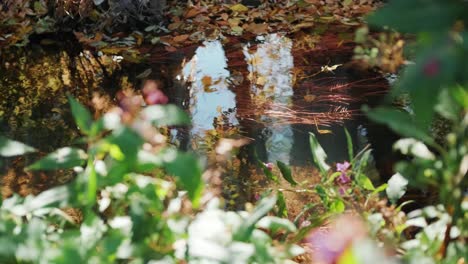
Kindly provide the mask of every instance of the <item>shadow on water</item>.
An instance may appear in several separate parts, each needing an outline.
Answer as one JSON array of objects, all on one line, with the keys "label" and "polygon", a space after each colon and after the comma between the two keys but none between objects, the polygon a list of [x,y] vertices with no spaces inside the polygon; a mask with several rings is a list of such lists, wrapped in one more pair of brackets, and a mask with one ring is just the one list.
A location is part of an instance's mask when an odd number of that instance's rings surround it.
[{"label": "shadow on water", "polygon": [[[250,177],[258,159],[265,163],[281,161],[292,166],[294,170],[312,171],[309,132],[315,133],[327,153],[329,163],[348,160],[344,127],[350,132],[356,151],[370,142],[374,149],[376,164],[391,173],[391,147],[394,137],[386,130],[369,123],[359,111],[361,104],[376,105],[386,90],[388,85],[385,79],[377,74],[361,71],[350,62],[352,49],[346,48],[344,52],[330,51],[312,52],[299,48],[293,40],[280,34],[270,34],[249,42],[224,44],[219,40],[205,41],[202,46],[189,48],[162,57],[158,52],[147,50],[150,58],[149,62],[137,64],[120,64],[115,56],[96,56],[88,51],[69,51],[65,48],[43,48],[37,45],[30,51],[18,49],[14,53],[2,54],[0,69],[0,111],[2,133],[13,138],[30,144],[45,152],[68,144],[79,136],[68,109],[66,94],[70,93],[92,108],[97,116],[114,104],[114,98],[118,89],[130,89],[138,91],[145,80],[156,79],[162,82],[163,89],[169,96],[170,103],[176,103],[190,113],[193,125],[188,129],[171,130],[173,142],[181,147],[210,155],[220,138],[250,138],[253,143],[243,149],[238,156],[238,162],[231,162],[232,168],[225,168],[227,186],[233,185],[238,189],[236,205],[251,199],[253,192],[246,187],[257,178]],[[1,174],[10,174],[13,167],[22,167],[29,160],[7,162]],[[17,186],[4,195],[20,190]],[[28,182],[30,175],[24,181],[31,185],[40,183]],[[16,174],[24,174],[23,170],[15,169]],[[39,189],[47,188],[49,182]]]}]

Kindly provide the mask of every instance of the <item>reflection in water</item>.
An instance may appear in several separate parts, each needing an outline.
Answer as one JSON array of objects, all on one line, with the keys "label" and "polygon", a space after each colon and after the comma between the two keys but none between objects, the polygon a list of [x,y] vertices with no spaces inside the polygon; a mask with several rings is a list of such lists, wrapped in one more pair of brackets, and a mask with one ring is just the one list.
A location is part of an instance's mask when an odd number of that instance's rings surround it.
[{"label": "reflection in water", "polygon": [[[248,63],[249,77],[251,81],[251,90],[254,101],[269,102],[269,110],[280,111],[292,105],[291,98],[293,96],[292,81],[293,57],[291,53],[292,46],[292,42],[289,38],[283,37],[277,34],[272,34],[258,40],[263,40],[263,43],[259,44],[255,52],[251,53],[246,49],[244,49],[244,54]],[[290,124],[279,124],[280,119],[274,116],[262,115],[260,119],[266,126],[262,132],[266,137],[265,147],[267,152],[269,162],[275,162],[279,160],[287,164],[290,162],[290,153],[294,142],[292,128]]]},{"label": "reflection in water", "polygon": [[183,70],[183,74],[184,78],[191,82],[190,91],[190,101],[189,106],[192,119],[193,127],[191,131],[191,137],[203,137],[206,131],[215,129],[215,123],[225,121],[231,125],[239,125],[236,116],[236,102],[235,95],[228,87],[228,78],[230,74],[227,68],[227,61],[224,50],[220,41],[206,41],[203,46],[198,48],[194,56],[185,66]]}]

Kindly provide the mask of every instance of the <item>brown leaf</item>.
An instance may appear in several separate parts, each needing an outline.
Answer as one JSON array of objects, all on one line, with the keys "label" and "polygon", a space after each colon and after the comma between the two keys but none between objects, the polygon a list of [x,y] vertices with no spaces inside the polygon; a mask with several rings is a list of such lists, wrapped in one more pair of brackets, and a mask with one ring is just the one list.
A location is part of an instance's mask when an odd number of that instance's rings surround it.
[{"label": "brown leaf", "polygon": [[202,84],[206,87],[206,86],[210,86],[212,83],[212,77],[207,75],[205,76],[203,76],[201,82],[202,80]]},{"label": "brown leaf", "polygon": [[168,29],[172,31],[180,27],[183,23],[182,21],[178,21],[180,22],[175,22],[168,25]]},{"label": "brown leaf", "polygon": [[264,23],[262,24],[252,23],[248,25],[246,29],[248,31],[258,35],[259,34],[264,34],[268,32],[268,24]]},{"label": "brown leaf", "polygon": [[173,42],[178,43],[179,43],[183,42],[187,40],[189,36],[188,34],[184,34],[182,35],[176,36],[173,38]]},{"label": "brown leaf", "polygon": [[203,13],[201,12],[203,11],[198,8],[193,7],[187,11],[184,15],[185,18],[192,18],[196,16],[201,13]]},{"label": "brown leaf", "polygon": [[165,50],[169,52],[173,52],[177,51],[177,48],[176,48],[172,46],[165,46]]}]

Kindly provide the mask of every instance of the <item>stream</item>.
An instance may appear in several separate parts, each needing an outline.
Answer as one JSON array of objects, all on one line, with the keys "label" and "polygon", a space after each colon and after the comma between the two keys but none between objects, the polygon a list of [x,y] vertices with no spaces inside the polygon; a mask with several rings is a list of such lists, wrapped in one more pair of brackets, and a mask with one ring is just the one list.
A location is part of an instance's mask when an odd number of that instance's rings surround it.
[{"label": "stream", "polygon": [[[258,168],[258,160],[266,164],[278,161],[290,165],[297,181],[312,181],[317,174],[313,166],[309,143],[309,132],[314,133],[328,155],[328,163],[342,162],[349,159],[344,128],[348,130],[354,143],[355,153],[370,143],[373,150],[373,161],[377,168],[373,178],[390,177],[392,161],[391,145],[396,138],[390,131],[369,122],[359,110],[363,104],[376,105],[382,98],[388,87],[388,81],[378,74],[362,70],[351,62],[352,46],[339,46],[337,39],[335,49],[328,48],[309,50],[282,33],[273,33],[248,41],[207,40],[202,45],[170,54],[162,60],[159,53],[149,48],[144,51],[149,58],[146,62],[136,63],[122,62],[120,57],[76,49],[71,52],[66,43],[47,46],[32,44],[26,49],[16,49],[12,52],[1,54],[0,79],[0,130],[9,137],[30,144],[44,152],[49,152],[78,138],[79,134],[72,122],[66,99],[66,93],[70,93],[94,110],[97,117],[115,104],[115,97],[119,89],[139,90],[144,80],[158,80],[164,84],[164,91],[169,97],[169,102],[176,104],[188,112],[192,120],[192,127],[170,129],[171,142],[186,150],[191,150],[209,158],[220,138],[247,139],[252,143],[242,148],[235,161],[231,161],[223,171],[224,193],[234,206],[253,199],[259,192],[255,186],[261,186],[264,178]],[[38,175],[22,171],[23,166],[35,159],[27,156],[3,162],[0,172],[4,175],[2,195],[7,196],[14,192],[23,194],[36,193],[50,186],[66,182],[62,176]]]}]

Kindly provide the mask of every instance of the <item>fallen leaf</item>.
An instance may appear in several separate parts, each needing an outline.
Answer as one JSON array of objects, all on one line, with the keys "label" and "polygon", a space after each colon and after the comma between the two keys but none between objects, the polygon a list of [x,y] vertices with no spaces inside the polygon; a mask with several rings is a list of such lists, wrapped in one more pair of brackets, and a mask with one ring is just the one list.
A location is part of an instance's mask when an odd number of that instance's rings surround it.
[{"label": "fallen leaf", "polygon": [[212,83],[212,77],[207,75],[205,76],[203,76],[201,80],[203,85],[206,86],[210,86]]},{"label": "fallen leaf", "polygon": [[241,4],[237,4],[232,6],[231,5],[230,9],[235,12],[247,12],[249,10],[248,7],[245,6]]},{"label": "fallen leaf", "polygon": [[177,51],[177,48],[176,48],[172,46],[165,46],[165,50],[169,52],[173,52]]},{"label": "fallen leaf", "polygon": [[223,13],[222,12],[221,17],[223,20],[228,20],[229,19],[229,15],[227,13]]},{"label": "fallen leaf", "polygon": [[268,32],[268,24],[264,23],[262,24],[252,23],[248,25],[246,29],[248,31],[258,35],[260,34],[264,34]]},{"label": "fallen leaf", "polygon": [[175,22],[168,25],[168,29],[172,31],[180,27],[183,23],[182,21],[178,21],[180,22]]},{"label": "fallen leaf", "polygon": [[187,40],[189,36],[188,34],[182,34],[184,35],[175,36],[173,39],[173,40],[175,43],[179,43],[183,42]]},{"label": "fallen leaf", "polygon": [[192,18],[196,16],[202,12],[203,11],[199,9],[194,7],[194,8],[189,9],[185,14],[184,17],[187,18]]},{"label": "fallen leaf", "polygon": [[304,100],[307,102],[311,102],[315,100],[316,98],[316,96],[314,95],[309,94],[304,96]]}]

